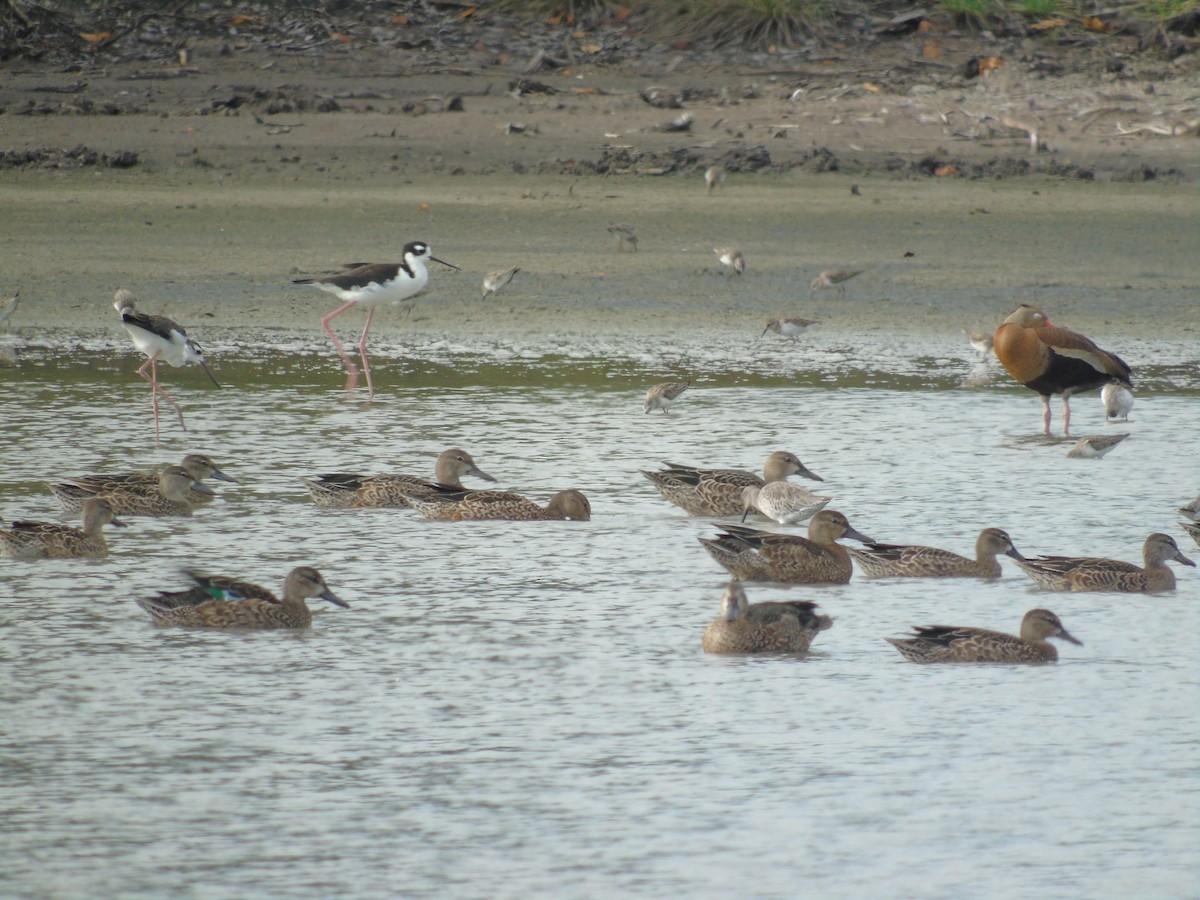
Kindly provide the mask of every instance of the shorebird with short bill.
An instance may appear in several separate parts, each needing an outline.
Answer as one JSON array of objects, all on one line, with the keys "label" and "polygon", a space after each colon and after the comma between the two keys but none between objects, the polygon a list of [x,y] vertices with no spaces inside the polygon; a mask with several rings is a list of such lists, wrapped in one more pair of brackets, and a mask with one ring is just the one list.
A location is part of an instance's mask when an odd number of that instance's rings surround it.
[{"label": "shorebird with short bill", "polygon": [[866,271],[862,269],[853,270],[829,269],[821,272],[810,281],[810,299],[815,297],[817,290],[828,288],[836,288],[838,298],[845,298],[846,289],[845,282]]},{"label": "shorebird with short bill", "polygon": [[174,367],[181,367],[193,362],[198,363],[216,386],[221,387],[206,364],[203,352],[197,343],[188,337],[186,331],[169,317],[148,315],[138,312],[134,295],[126,289],[119,289],[114,296],[113,306],[121,316],[122,323],[138,350],[149,358],[136,373],[151,385],[156,441],[159,437],[159,395],[174,407],[182,430],[187,430],[179,405],[157,382],[157,363],[159,359]]},{"label": "shorebird with short bill", "polygon": [[770,331],[776,334],[790,338],[794,343],[798,342],[798,337],[809,328],[820,323],[816,320],[810,320],[798,317],[768,318],[765,328],[760,335],[760,339]]},{"label": "shorebird with short bill", "polygon": [[735,247],[721,247],[712,249],[728,277],[744,274],[746,266],[745,256],[741,250]]},{"label": "shorebird with short bill", "polygon": [[9,331],[9,322],[19,306],[20,300],[20,291],[18,290],[14,295],[6,299],[0,301],[0,322],[5,326],[5,330]]},{"label": "shorebird with short bill", "polygon": [[612,223],[607,228],[609,233],[613,234],[617,241],[617,248],[618,252],[627,251],[636,252],[638,248],[638,238],[635,227],[631,224],[627,223]]},{"label": "shorebird with short bill", "polygon": [[512,281],[515,275],[521,271],[519,267],[512,267],[505,270],[498,270],[488,273],[482,283],[482,299],[486,300],[490,296],[494,296]]},{"label": "shorebird with short bill", "polygon": [[708,167],[705,173],[706,192],[711,195],[717,187],[722,187],[725,182],[727,173],[725,167],[719,164]]},{"label": "shorebird with short bill", "polygon": [[668,414],[668,407],[690,387],[690,380],[682,383],[662,383],[652,386],[647,392],[643,405],[644,413],[648,414],[656,409],[661,409],[664,414]]},{"label": "shorebird with short bill", "polygon": [[414,241],[404,244],[401,263],[347,263],[340,274],[323,278],[293,279],[294,284],[310,284],[343,300],[343,304],[323,317],[321,323],[335,347],[348,374],[346,389],[351,390],[357,386],[359,371],[332,330],[331,322],[341,314],[358,305],[367,307],[369,313],[357,347],[367,382],[369,400],[374,392],[366,349],[369,331],[377,305],[386,302],[401,302],[418,295],[426,288],[429,278],[426,261],[437,262],[456,270],[460,267],[433,256],[428,244],[422,241]]}]

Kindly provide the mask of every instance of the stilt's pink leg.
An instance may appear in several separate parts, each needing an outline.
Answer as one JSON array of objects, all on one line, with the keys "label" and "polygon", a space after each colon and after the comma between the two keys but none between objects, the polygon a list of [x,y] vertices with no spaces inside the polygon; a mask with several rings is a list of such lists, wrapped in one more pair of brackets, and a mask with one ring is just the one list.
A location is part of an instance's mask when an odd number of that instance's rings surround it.
[{"label": "stilt's pink leg", "polygon": [[348,374],[346,390],[352,390],[357,386],[359,371],[344,349],[330,325],[331,321],[355,305],[357,301],[349,301],[331,312],[321,319],[321,324],[329,336],[339,355]]},{"label": "stilt's pink leg", "polygon": [[1047,436],[1051,435],[1050,428],[1051,417],[1050,402],[1050,398],[1046,396],[1042,396],[1043,408],[1043,434]]},{"label": "stilt's pink leg", "polygon": [[369,392],[368,399],[373,398],[373,387],[369,365],[366,350],[367,338],[375,310],[375,308],[371,307],[368,314],[358,347],[359,352],[365,374]]},{"label": "stilt's pink leg", "polygon": [[[150,383],[152,390],[152,407],[156,438],[156,444],[159,440],[160,433],[159,424],[159,415],[158,392],[156,381],[156,361],[161,352],[156,350],[137,371],[138,375]],[[149,368],[149,374],[146,373]]]},{"label": "stilt's pink leg", "polygon": [[[158,398],[160,394],[175,409],[182,430],[187,431],[180,405],[162,388],[157,384],[156,371],[156,365],[160,352],[156,352],[139,368],[138,373],[143,379],[150,382],[152,389],[152,405],[154,416],[157,442],[159,438],[159,409]],[[149,377],[145,372],[148,367],[150,371]]]}]

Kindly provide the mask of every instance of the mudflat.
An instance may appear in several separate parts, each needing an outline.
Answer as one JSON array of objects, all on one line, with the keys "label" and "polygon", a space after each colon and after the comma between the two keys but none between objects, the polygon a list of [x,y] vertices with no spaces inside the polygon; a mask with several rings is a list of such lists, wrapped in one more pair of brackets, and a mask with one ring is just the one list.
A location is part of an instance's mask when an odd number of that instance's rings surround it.
[{"label": "mudflat", "polygon": [[[1018,302],[1034,302],[1077,329],[1194,341],[1198,331],[1197,156],[1186,70],[1149,57],[1118,77],[1076,66],[1055,77],[1014,55],[997,71],[969,79],[959,74],[963,57],[990,49],[961,39],[936,66],[919,66],[921,47],[895,44],[874,61],[866,52],[833,60],[753,55],[718,68],[677,57],[626,56],[618,65],[587,62],[523,76],[524,58],[478,44],[439,64],[420,53],[368,47],[300,55],[195,42],[185,67],[130,54],[78,72],[14,63],[0,89],[5,168],[0,179],[0,292],[22,290],[15,326],[89,328],[111,325],[111,295],[129,287],[152,309],[204,327],[275,326],[313,329],[334,298],[289,282],[358,261],[396,261],[404,241],[422,239],[463,272],[433,267],[430,290],[408,315],[383,311],[377,329],[601,330],[760,329],[765,316],[794,315],[827,320],[835,328],[895,331],[990,329]],[[840,298],[833,289],[810,293],[810,279],[827,268],[863,269]],[[480,302],[482,275],[512,265],[522,270],[501,295]],[[741,247],[748,265],[742,277],[724,274],[713,249]],[[630,222],[640,235],[637,252],[622,252],[607,225]],[[702,173],[716,163],[727,169],[725,182],[709,193]]]}]

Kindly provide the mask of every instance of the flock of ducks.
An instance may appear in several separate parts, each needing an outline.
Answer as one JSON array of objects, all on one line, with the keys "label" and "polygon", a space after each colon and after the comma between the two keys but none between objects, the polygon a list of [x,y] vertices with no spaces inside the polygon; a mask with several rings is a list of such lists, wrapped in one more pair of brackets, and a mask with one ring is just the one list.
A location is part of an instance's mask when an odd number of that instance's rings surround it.
[{"label": "flock of ducks", "polygon": [[[694,516],[742,518],[700,544],[733,577],[721,601],[720,615],[704,630],[702,649],[715,653],[804,652],[833,621],[808,600],[749,604],[741,581],[848,584],[855,564],[868,577],[939,578],[995,578],[1001,575],[999,556],[1008,556],[1043,589],[1058,591],[1165,591],[1175,589],[1175,577],[1166,562],[1195,566],[1168,534],[1153,533],[1145,541],[1142,566],[1104,558],[1049,556],[1025,559],[1004,530],[988,527],[978,534],[974,559],[933,547],[876,543],[853,528],[844,514],[825,508],[832,500],[786,480],[794,475],[821,482],[792,452],[778,451],[768,455],[761,475],[734,469],[704,468],[664,461],[662,470],[642,472],[664,499]],[[236,482],[204,454],[191,454],[160,473],[100,473],[48,485],[66,513],[80,514],[83,527],[21,520],[0,533],[0,556],[18,559],[106,556],[105,526],[125,527],[121,516],[187,516],[215,496],[205,479]],[[315,504],[327,508],[408,508],[430,520],[591,520],[590,502],[578,489],[561,490],[543,507],[514,492],[464,487],[462,477],[494,482],[463,449],[451,448],[438,455],[432,482],[418,475],[327,473],[303,480]],[[1084,336],[1053,324],[1042,310],[1023,303],[990,336],[965,332],[980,353],[994,352],[1008,373],[1043,398],[1043,433],[1050,434],[1050,398],[1057,393],[1063,398],[1063,435],[1069,434],[1071,395],[1101,387],[1107,415],[1127,417],[1132,404],[1131,367]],[[346,608],[315,569],[301,565],[287,574],[281,595],[237,579],[186,571],[190,588],[136,601],[158,624],[216,628],[302,628],[312,624],[307,599],[319,598]],[[1048,609],[1029,610],[1016,636],[974,627],[920,626],[909,637],[888,639],[909,661],[1046,663],[1058,659],[1049,637],[1080,644]],[[407,243],[399,264],[352,263],[332,277],[295,279],[331,293],[344,302],[321,320],[348,373],[347,388],[356,387],[358,370],[331,329],[332,320],[357,304],[370,308],[357,349],[370,393],[374,394],[365,346],[376,305],[417,295],[428,283],[427,260],[459,268],[434,256],[425,242]],[[185,432],[182,410],[157,381],[158,361],[177,367],[197,362],[217,385],[199,346],[171,319],[139,313],[132,293],[118,289],[113,304],[138,350],[147,358],[136,373],[150,384],[157,438],[159,397],[172,405]],[[643,411],[667,410],[691,386],[691,381],[656,384],[646,394]],[[1069,454],[1074,457],[1102,457],[1127,435],[1082,438]],[[794,340],[817,322],[799,318],[774,318],[763,329]],[[807,536],[764,531],[744,524],[751,513],[782,524],[809,523]],[[845,283],[863,270],[828,270],[815,277],[810,289],[835,288],[844,295]],[[495,295],[521,270],[516,267],[487,274],[482,296]],[[715,249],[721,263],[739,276],[745,269],[745,255],[731,247]],[[638,249],[632,224],[609,225],[621,251]],[[715,166],[705,174],[710,193],[724,181],[724,171]],[[1200,519],[1199,498],[1179,510],[1191,520]],[[0,309],[5,324],[18,304],[18,294]],[[1184,523],[1185,530],[1200,545],[1200,524]],[[837,542],[846,537],[863,545],[849,550]]]}]

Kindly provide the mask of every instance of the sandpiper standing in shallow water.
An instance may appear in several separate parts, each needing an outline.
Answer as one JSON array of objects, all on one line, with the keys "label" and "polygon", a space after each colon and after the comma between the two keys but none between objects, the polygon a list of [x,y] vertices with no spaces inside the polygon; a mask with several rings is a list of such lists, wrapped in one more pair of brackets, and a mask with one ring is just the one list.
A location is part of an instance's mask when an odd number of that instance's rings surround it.
[{"label": "sandpiper standing in shallow water", "polygon": [[1116,382],[1110,382],[1101,389],[1100,397],[1105,410],[1107,419],[1114,419],[1119,418],[1123,421],[1128,421],[1128,415],[1134,404],[1134,396],[1131,390]]},{"label": "sandpiper standing in shallow water", "polygon": [[740,276],[744,273],[746,265],[744,255],[741,250],[735,247],[720,247],[713,250],[722,266],[725,268],[727,276],[731,277],[735,274]]},{"label": "sandpiper standing in shallow water", "polygon": [[368,387],[368,398],[373,397],[374,392],[366,349],[368,335],[376,307],[382,302],[400,302],[416,296],[427,287],[429,276],[425,261],[433,261],[454,269],[459,267],[433,256],[429,245],[421,240],[404,244],[401,263],[348,263],[341,274],[324,278],[293,279],[295,284],[310,284],[339,298],[343,304],[322,318],[321,323],[334,345],[348,374],[346,389],[351,390],[357,386],[359,371],[345,351],[331,327],[332,320],[356,305],[366,306],[369,311],[358,345],[358,349]]},{"label": "sandpiper standing in shallow water", "polygon": [[726,169],[720,164],[708,167],[705,173],[706,192],[711,195],[717,187],[722,187],[726,179]]},{"label": "sandpiper standing in shallow water", "polygon": [[181,428],[187,431],[179,404],[157,383],[157,361],[161,359],[173,367],[181,367],[193,362],[198,363],[216,386],[220,386],[206,364],[203,352],[197,343],[189,338],[183,328],[167,317],[147,315],[136,311],[134,295],[129,290],[119,289],[114,296],[113,306],[121,316],[122,323],[138,350],[149,358],[136,373],[151,385],[156,442],[159,436],[159,416],[158,399],[159,395],[175,408]]},{"label": "sandpiper standing in shallow water", "polygon": [[20,299],[20,291],[18,290],[14,295],[6,299],[0,301],[0,323],[3,323],[7,332],[9,329],[9,323],[19,305]]},{"label": "sandpiper standing in shallow water", "polygon": [[1111,435],[1093,435],[1079,439],[1068,453],[1068,458],[1098,458],[1104,456],[1123,440],[1128,437],[1130,433],[1122,433]]},{"label": "sandpiper standing in shallow water", "polygon": [[512,267],[505,270],[497,270],[489,273],[482,282],[482,299],[486,300],[491,295],[495,295],[512,281],[515,275],[521,271],[519,267]]},{"label": "sandpiper standing in shallow water", "polygon": [[683,393],[690,387],[690,380],[682,383],[662,383],[655,385],[648,390],[643,405],[644,413],[648,414],[656,409],[661,409],[664,414],[668,414],[668,407]]},{"label": "sandpiper standing in shallow water", "polygon": [[993,353],[993,338],[991,334],[987,334],[969,329],[965,328],[960,329],[973,349],[982,356],[987,357]]},{"label": "sandpiper standing in shallow water", "polygon": [[614,235],[617,241],[617,248],[618,252],[628,251],[631,252],[636,252],[638,248],[638,238],[635,227],[631,224],[627,223],[613,223],[608,226],[607,230]]},{"label": "sandpiper standing in shallow water", "polygon": [[794,342],[798,342],[798,337],[809,328],[820,323],[816,320],[811,320],[795,317],[768,319],[760,338],[766,335],[768,331],[790,338]]},{"label": "sandpiper standing in shallow water", "polygon": [[838,298],[844,298],[846,291],[845,282],[865,271],[864,269],[851,270],[829,269],[821,272],[810,281],[810,298],[815,297],[817,291],[826,288],[836,288]]}]

